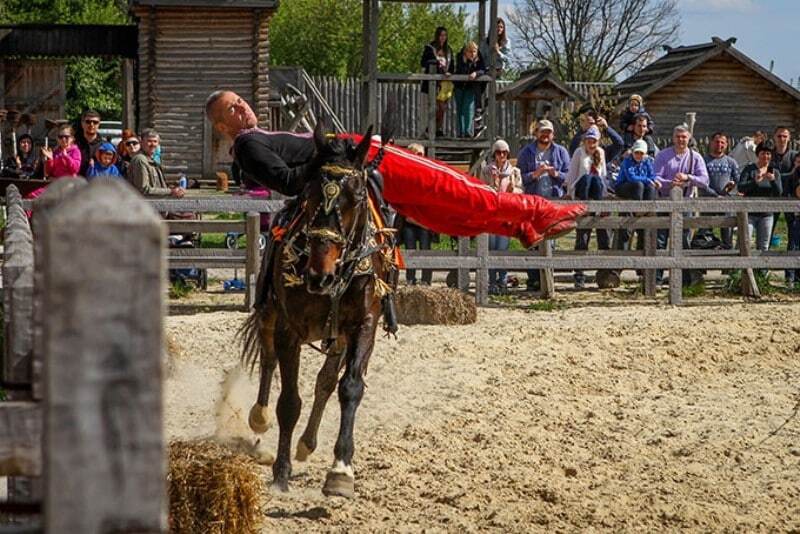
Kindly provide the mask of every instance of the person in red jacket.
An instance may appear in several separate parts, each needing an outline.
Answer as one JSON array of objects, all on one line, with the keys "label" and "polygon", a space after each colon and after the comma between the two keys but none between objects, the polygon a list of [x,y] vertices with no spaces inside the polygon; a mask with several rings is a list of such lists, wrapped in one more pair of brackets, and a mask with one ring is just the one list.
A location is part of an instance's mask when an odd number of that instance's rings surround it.
[{"label": "person in red jacket", "polygon": [[[575,228],[575,219],[585,213],[585,204],[556,204],[538,196],[498,192],[481,181],[440,162],[416,155],[402,148],[386,145],[384,156],[378,168],[384,179],[383,195],[385,200],[401,214],[414,220],[436,232],[452,235],[469,236],[487,233],[517,237],[528,248],[545,239],[552,239]],[[310,172],[315,149],[311,135],[282,132],[269,132],[258,128],[256,116],[247,102],[233,92],[224,90],[211,93],[206,104],[206,113],[216,130],[232,139],[234,158],[239,167],[265,186],[288,196],[300,194]],[[381,145],[379,139],[373,139],[368,159],[373,159]],[[361,137],[355,134],[344,135],[357,142]]]},{"label": "person in red jacket", "polygon": [[69,126],[65,126],[58,130],[58,147],[54,150],[47,148],[41,148],[42,157],[45,161],[45,176],[52,179],[68,176],[76,176],[80,168],[82,159],[80,150],[74,143],[74,130]]}]

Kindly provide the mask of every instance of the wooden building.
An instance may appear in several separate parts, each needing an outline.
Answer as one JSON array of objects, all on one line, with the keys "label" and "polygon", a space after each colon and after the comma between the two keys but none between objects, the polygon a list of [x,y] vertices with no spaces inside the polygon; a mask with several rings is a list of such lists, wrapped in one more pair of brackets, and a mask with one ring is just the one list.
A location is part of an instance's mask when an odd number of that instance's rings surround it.
[{"label": "wooden building", "polygon": [[235,91],[252,104],[262,127],[269,127],[268,90],[269,39],[268,28],[270,18],[277,8],[278,0],[131,0],[131,12],[138,25],[137,100],[139,129],[154,128],[161,134],[163,149],[162,161],[167,175],[173,178],[181,171],[192,177],[213,177],[215,170],[226,168],[231,160],[228,152],[229,144],[214,132],[204,114],[205,100],[212,91],[225,88]]},{"label": "wooden building", "polygon": [[666,54],[634,75],[614,87],[622,96],[619,109],[627,105],[627,99],[632,93],[644,97],[646,110],[655,118],[657,136],[669,136],[673,126],[684,121],[687,112],[697,112],[695,136],[704,137],[722,129],[737,139],[760,129],[771,132],[777,125],[785,125],[796,131],[800,128],[800,92],[734,47],[735,37],[724,41],[715,37],[710,43],[666,49]]}]

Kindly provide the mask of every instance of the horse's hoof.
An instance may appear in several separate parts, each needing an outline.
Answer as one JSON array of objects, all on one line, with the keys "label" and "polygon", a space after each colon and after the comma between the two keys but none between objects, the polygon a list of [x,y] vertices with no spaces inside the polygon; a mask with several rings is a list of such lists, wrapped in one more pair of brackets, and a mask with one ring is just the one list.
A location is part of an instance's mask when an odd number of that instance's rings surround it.
[{"label": "horse's hoof", "polygon": [[275,492],[288,493],[289,489],[288,481],[274,481],[271,486],[272,490]]},{"label": "horse's hoof", "polygon": [[257,403],[252,406],[252,407],[249,413],[248,423],[253,432],[260,434],[265,433],[270,427],[270,418],[267,406],[262,406]]},{"label": "horse's hoof", "polygon": [[354,498],[354,478],[345,473],[328,471],[322,491],[325,496],[338,496],[350,499]]},{"label": "horse's hoof", "polygon": [[295,459],[300,462],[306,461],[313,451],[313,449],[309,448],[302,439],[297,442],[296,454]]}]

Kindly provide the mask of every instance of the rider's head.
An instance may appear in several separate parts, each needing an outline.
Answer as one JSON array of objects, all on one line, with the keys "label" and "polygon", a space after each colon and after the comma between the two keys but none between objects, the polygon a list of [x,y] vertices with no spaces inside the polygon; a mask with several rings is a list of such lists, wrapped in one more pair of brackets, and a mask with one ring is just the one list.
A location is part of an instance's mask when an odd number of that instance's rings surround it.
[{"label": "rider's head", "polygon": [[213,124],[215,129],[219,132],[233,138],[242,130],[257,127],[257,117],[246,101],[232,91],[220,90],[211,94],[206,101],[206,115]]}]

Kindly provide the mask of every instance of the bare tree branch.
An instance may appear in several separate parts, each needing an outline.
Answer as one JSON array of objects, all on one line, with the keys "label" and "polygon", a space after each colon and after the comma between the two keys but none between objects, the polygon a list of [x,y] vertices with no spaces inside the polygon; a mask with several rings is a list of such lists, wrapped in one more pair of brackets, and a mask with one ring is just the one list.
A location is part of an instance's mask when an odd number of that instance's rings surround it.
[{"label": "bare tree branch", "polygon": [[508,11],[508,20],[518,36],[514,53],[516,61],[522,65],[548,66],[566,81],[613,81],[652,60],[664,45],[673,43],[679,37],[680,17],[676,0],[517,0],[516,6]]}]

